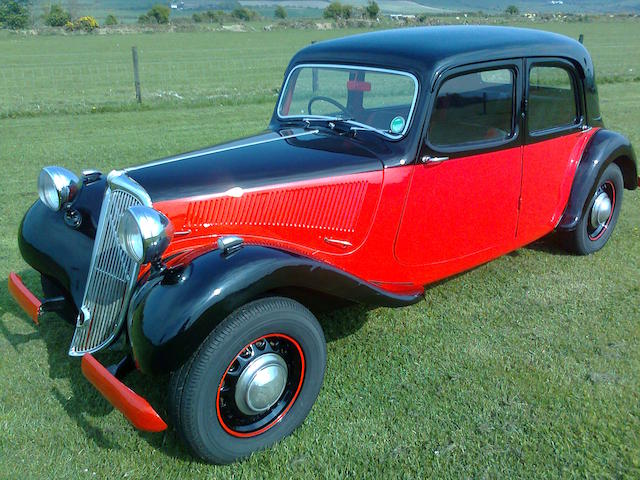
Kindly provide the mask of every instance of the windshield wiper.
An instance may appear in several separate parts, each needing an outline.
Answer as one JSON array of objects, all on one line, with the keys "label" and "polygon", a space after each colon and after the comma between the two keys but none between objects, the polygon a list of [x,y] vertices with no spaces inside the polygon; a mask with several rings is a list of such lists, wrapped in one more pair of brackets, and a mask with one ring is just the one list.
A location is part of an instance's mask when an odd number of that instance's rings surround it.
[{"label": "windshield wiper", "polygon": [[[376,128],[372,126],[355,121],[355,119],[351,117],[325,116],[312,116],[293,119],[288,119],[286,123],[293,122],[301,122],[305,124],[307,128],[311,128],[312,124],[323,123],[332,130],[343,133],[353,132],[354,133],[359,130],[373,132],[383,136],[386,138],[395,139],[399,138],[401,135],[394,135],[389,131]],[[335,128],[339,125],[343,125],[348,128],[345,130]]]},{"label": "windshield wiper", "polygon": [[365,131],[369,131],[377,133],[387,138],[396,139],[400,137],[400,135],[393,135],[390,131],[386,130],[379,129],[369,125],[364,124],[354,121],[347,122],[352,125],[351,130],[354,131],[361,130]]}]

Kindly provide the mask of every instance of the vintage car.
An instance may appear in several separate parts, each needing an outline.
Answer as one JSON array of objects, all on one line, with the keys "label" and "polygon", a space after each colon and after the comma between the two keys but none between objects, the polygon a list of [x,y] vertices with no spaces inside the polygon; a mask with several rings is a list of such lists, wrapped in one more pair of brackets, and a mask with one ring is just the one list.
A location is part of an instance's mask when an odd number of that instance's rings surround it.
[{"label": "vintage car", "polygon": [[[208,461],[225,464],[286,437],[305,420],[322,386],[326,362],[326,343],[313,309],[350,302],[397,307],[420,301],[427,285],[489,261],[553,232],[573,253],[590,254],[606,245],[619,215],[624,189],[636,189],[639,181],[635,155],[627,138],[603,127],[590,53],[579,42],[553,33],[517,28],[456,26],[379,31],[311,44],[292,58],[268,129],[259,135],[113,172],[86,171],[79,176],[61,167],[44,167],[38,179],[39,198],[26,214],[19,231],[19,246],[24,260],[40,273],[45,299],[37,299],[14,273],[8,279],[11,293],[36,322],[43,311],[56,311],[76,325],[68,355],[82,357],[81,368],[87,379],[140,430],[161,431],[168,426],[146,400],[125,386],[119,379],[134,367],[151,376],[171,372],[167,406],[170,423],[195,454]],[[121,362],[106,369],[92,355],[120,339],[126,354]]]}]

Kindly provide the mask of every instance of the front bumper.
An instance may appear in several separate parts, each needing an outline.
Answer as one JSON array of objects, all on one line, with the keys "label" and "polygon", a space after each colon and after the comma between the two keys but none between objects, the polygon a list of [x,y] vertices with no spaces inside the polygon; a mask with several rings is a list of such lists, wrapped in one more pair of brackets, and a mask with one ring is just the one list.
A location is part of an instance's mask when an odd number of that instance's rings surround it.
[{"label": "front bumper", "polygon": [[[167,425],[148,402],[129,388],[112,374],[90,354],[86,354],[82,357],[81,368],[83,374],[94,387],[137,428],[145,431],[158,432],[166,429]],[[19,276],[11,271],[8,281],[9,292],[19,305],[31,318],[38,325],[40,314],[44,311],[43,307],[46,303],[37,298],[24,284]]]},{"label": "front bumper", "polygon": [[24,284],[20,276],[13,272],[11,272],[8,281],[8,290],[11,295],[18,304],[30,317],[38,325],[41,312],[41,307],[42,303]]}]

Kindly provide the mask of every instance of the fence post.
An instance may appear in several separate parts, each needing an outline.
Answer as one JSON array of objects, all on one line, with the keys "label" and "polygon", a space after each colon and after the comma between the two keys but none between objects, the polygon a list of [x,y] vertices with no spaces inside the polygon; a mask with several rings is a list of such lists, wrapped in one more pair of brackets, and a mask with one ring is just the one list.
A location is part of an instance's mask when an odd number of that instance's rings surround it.
[{"label": "fence post", "polygon": [[584,38],[584,34],[581,33],[578,40],[580,44],[583,44]]},{"label": "fence post", "polygon": [[142,103],[141,94],[140,80],[139,73],[139,67],[137,47],[132,45],[133,68],[134,74],[134,80],[136,96],[137,103]]}]

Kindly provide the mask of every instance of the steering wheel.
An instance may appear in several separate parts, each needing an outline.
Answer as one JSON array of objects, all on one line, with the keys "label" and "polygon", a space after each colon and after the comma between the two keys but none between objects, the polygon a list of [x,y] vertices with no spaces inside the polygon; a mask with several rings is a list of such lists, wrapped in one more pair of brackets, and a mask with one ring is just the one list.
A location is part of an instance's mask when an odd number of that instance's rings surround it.
[{"label": "steering wheel", "polygon": [[313,103],[317,101],[324,101],[333,105],[339,109],[345,116],[349,116],[350,114],[346,107],[341,104],[337,101],[329,97],[323,96],[314,96],[309,100],[307,108],[309,114],[312,115],[311,108]]}]

